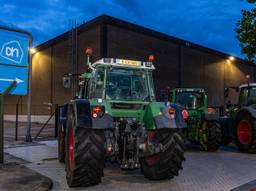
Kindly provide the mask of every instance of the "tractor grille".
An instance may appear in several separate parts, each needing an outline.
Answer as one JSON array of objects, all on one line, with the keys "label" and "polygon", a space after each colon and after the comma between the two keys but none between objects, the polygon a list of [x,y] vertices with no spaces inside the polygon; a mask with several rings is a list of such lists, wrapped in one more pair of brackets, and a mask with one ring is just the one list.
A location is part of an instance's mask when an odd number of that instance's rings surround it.
[{"label": "tractor grille", "polygon": [[139,110],[141,108],[142,104],[138,104],[124,103],[112,103],[111,105],[112,109],[126,109],[135,110]]}]

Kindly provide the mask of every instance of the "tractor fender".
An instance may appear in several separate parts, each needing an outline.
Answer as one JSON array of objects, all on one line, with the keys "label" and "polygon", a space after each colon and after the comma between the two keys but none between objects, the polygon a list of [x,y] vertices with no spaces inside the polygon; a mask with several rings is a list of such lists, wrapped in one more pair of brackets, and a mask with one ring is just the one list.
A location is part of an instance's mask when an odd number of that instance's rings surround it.
[{"label": "tractor fender", "polygon": [[251,107],[247,107],[249,106],[245,107],[242,107],[237,114],[237,116],[240,115],[241,110],[242,111],[246,111],[251,114],[251,115],[255,120],[256,118],[256,110]]},{"label": "tractor fender", "polygon": [[104,114],[102,117],[98,118],[93,118],[92,123],[93,124],[92,128],[97,129],[107,129],[114,128],[113,124],[113,120],[112,116],[111,116],[108,114]]},{"label": "tractor fender", "polygon": [[71,100],[71,101],[68,106],[73,108],[74,116],[74,121],[75,125],[73,126],[81,127],[92,128],[92,121],[91,117],[90,102],[88,100],[84,99],[78,99],[74,100]]},{"label": "tractor fender", "polygon": [[108,129],[113,127],[113,119],[110,115],[106,114],[105,114],[101,117],[93,118],[91,112],[91,106],[89,101],[85,99],[77,99],[71,101],[70,106],[74,108],[75,120],[77,127],[84,128],[103,129]]},{"label": "tractor fender", "polygon": [[[173,128],[171,129],[180,128],[185,128],[186,126],[186,124],[182,116],[182,109],[179,105],[175,104],[169,104],[169,106],[165,106],[160,109],[160,110],[162,114],[155,117],[154,116],[154,121],[158,129],[165,128]],[[175,109],[175,115],[173,120],[169,114],[169,108],[171,107]]]},{"label": "tractor fender", "polygon": [[[55,111],[59,113],[58,114],[54,116],[57,117],[58,117],[58,119],[54,121],[56,121],[58,123],[65,129],[66,127],[67,116],[68,104],[64,104],[64,105],[58,107],[57,111]],[[58,126],[57,123],[56,126]]]}]

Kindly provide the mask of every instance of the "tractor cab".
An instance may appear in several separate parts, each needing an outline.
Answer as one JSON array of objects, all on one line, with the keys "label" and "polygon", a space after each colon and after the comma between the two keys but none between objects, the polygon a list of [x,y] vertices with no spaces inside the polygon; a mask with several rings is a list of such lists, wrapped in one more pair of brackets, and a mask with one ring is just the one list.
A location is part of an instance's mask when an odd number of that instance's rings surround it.
[{"label": "tractor cab", "polygon": [[247,84],[244,84],[239,87],[240,93],[239,92],[239,97],[238,104],[240,107],[245,106],[255,105],[256,103],[256,83],[251,83]]},{"label": "tractor cab", "polygon": [[[152,72],[155,68],[152,62],[148,62],[111,58],[103,58],[90,65],[91,71],[92,72],[83,74],[84,79],[85,81],[81,89],[79,97],[90,100],[91,105],[94,106],[98,105],[106,108],[103,109],[117,119],[118,117],[125,118],[132,118],[137,120],[135,121],[144,121],[147,107],[151,102],[155,102],[155,93],[153,81]],[[89,79],[85,78],[89,75]]]},{"label": "tractor cab", "polygon": [[88,89],[89,90],[85,91],[87,97],[91,99],[96,98],[101,99],[123,101],[141,101],[146,102],[155,100],[155,95],[152,77],[152,72],[154,69],[152,62],[146,62],[129,60],[109,58],[104,58],[92,64],[92,76],[88,85]]},{"label": "tractor cab", "polygon": [[182,88],[177,88],[173,90],[172,89],[170,98],[171,97],[170,101],[178,104],[185,108],[187,110],[205,110],[207,109],[206,104],[207,106],[207,97],[205,92],[204,89],[199,89],[201,88],[196,89]]},{"label": "tractor cab", "polygon": [[229,95],[229,89],[234,89],[239,93],[238,100],[237,104],[231,104],[231,101],[228,101],[226,108],[226,115],[220,118],[220,122],[222,127],[222,144],[227,145],[233,140],[236,144],[238,146],[239,150],[243,152],[256,153],[256,139],[254,135],[256,134],[256,130],[255,121],[256,117],[255,113],[256,105],[256,83],[249,83],[241,85],[238,87],[230,87],[225,89],[225,97],[227,98]]},{"label": "tractor cab", "polygon": [[207,106],[207,95],[204,89],[200,88],[175,88],[170,92],[168,102],[175,103],[179,105],[184,108],[187,113],[182,112],[186,117],[187,128],[186,131],[186,136],[187,140],[193,143],[200,145],[203,150],[208,151],[215,151],[218,149],[220,141],[219,140],[221,136],[220,134],[221,130],[217,120],[218,120],[218,116],[216,112],[213,108]]},{"label": "tractor cab", "polygon": [[230,90],[236,90],[234,91],[238,93],[238,99],[236,103],[234,103],[230,100],[228,100],[225,107],[226,107],[226,111],[225,115],[228,115],[235,116],[239,108],[249,106],[255,107],[253,106],[256,105],[256,83],[247,83],[239,86],[233,87],[229,87],[225,88],[225,98],[231,98],[232,100],[232,96],[230,96]]}]

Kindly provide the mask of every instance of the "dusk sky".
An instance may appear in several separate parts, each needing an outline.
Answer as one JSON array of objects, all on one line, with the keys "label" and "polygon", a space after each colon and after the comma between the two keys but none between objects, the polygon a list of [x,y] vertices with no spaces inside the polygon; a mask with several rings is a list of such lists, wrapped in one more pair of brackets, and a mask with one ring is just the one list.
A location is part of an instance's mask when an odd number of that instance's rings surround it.
[{"label": "dusk sky", "polygon": [[249,9],[253,7],[244,0],[161,0],[152,1],[148,0],[68,0],[41,0],[37,1],[33,0],[1,0],[0,25],[15,26],[32,32],[35,45],[39,44],[56,36],[68,30],[70,26],[68,21],[72,19],[76,20],[78,24],[100,15],[105,14],[112,16],[140,25],[180,38],[211,48],[241,57],[239,44],[235,37],[234,29],[237,21],[241,16],[241,9]]}]

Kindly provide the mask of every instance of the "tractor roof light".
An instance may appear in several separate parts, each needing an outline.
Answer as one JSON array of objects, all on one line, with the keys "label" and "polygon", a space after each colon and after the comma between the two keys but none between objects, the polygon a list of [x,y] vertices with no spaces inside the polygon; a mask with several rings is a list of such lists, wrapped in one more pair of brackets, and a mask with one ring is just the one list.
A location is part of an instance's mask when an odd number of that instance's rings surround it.
[{"label": "tractor roof light", "polygon": [[88,55],[92,55],[93,51],[92,48],[88,47],[86,48],[85,49],[85,53]]},{"label": "tractor roof light", "polygon": [[155,56],[153,55],[149,55],[148,60],[150,62],[156,61],[155,60]]}]

